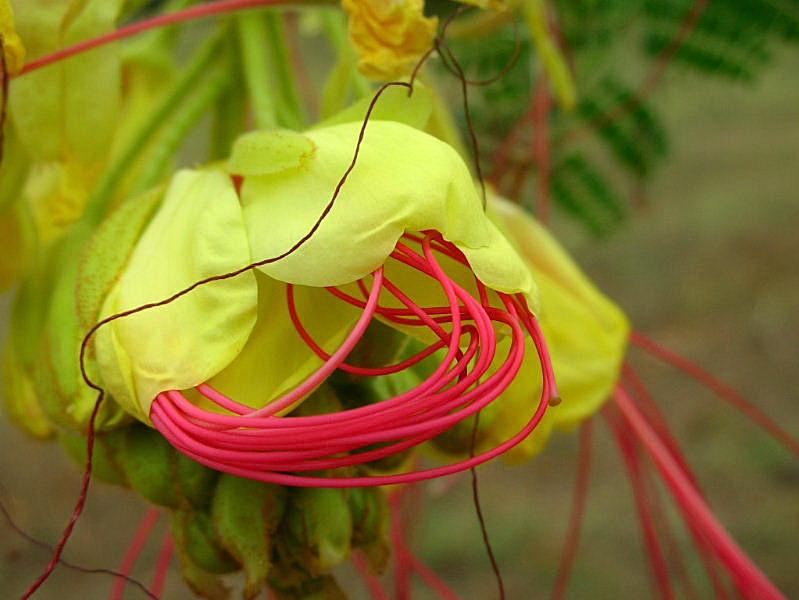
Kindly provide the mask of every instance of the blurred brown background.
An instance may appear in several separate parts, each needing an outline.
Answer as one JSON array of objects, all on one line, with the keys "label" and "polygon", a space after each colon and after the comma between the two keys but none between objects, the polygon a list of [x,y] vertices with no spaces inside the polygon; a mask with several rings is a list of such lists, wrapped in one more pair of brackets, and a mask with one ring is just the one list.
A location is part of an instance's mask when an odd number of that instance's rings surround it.
[{"label": "blurred brown background", "polygon": [[[620,232],[603,241],[587,239],[570,224],[556,220],[554,227],[598,284],[628,312],[636,327],[723,377],[799,437],[799,154],[799,59],[786,55],[751,89],[673,75],[656,97],[672,133],[673,154],[656,179],[636,217]],[[726,405],[682,375],[633,351],[632,360],[650,385],[692,461],[720,519],[788,597],[799,597],[799,462]],[[551,588],[567,522],[576,463],[576,435],[558,435],[543,456],[523,467],[487,466],[480,471],[484,511],[511,599],[546,598]],[[618,453],[602,422],[595,427],[594,464],[585,529],[569,597],[597,599],[651,597],[649,575],[630,491]],[[0,497],[23,528],[50,543],[57,539],[71,511],[79,487],[79,473],[55,445],[36,443],[0,420]],[[436,482],[425,489],[426,506],[418,521],[415,545],[420,555],[466,599],[494,598],[495,588],[471,504],[467,477],[448,487]],[[93,486],[87,510],[65,555],[72,561],[92,567],[116,567],[144,510],[144,504],[125,491],[100,484]],[[16,598],[50,558],[0,523],[0,598]],[[106,598],[113,582],[107,576],[78,574],[60,568],[37,599]],[[149,582],[161,529],[135,571]],[[174,568],[165,599],[189,598]],[[689,570],[701,577],[699,563],[692,558]],[[354,598],[365,598],[365,591],[354,584]],[[418,598],[434,598],[420,588]],[[127,598],[144,597],[132,590]]]}]

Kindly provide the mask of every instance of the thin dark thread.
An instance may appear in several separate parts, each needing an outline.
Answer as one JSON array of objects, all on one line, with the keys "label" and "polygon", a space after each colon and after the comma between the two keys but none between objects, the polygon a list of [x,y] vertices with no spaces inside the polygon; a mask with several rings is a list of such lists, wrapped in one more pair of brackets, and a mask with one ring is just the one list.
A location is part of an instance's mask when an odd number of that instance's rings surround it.
[{"label": "thin dark thread", "polygon": [[[493,84],[505,77],[517,64],[521,56],[522,44],[518,29],[518,23],[515,18],[512,21],[514,37],[514,50],[509,60],[496,74],[484,79],[473,79],[465,78],[466,83],[471,86],[481,87]],[[458,76],[457,70],[446,59],[442,57],[442,65],[453,75]],[[452,14],[459,14],[467,9],[464,7],[460,7],[459,11],[456,11]]]},{"label": "thin dark thread", "polygon": [[[476,468],[470,468],[471,480],[472,498],[475,511],[478,519],[482,537],[484,544],[496,581],[500,600],[505,600],[506,597],[503,578],[496,558],[493,550],[482,509],[479,493],[479,486]],[[476,444],[480,415],[480,410],[475,415],[474,424],[472,430],[470,448],[470,458],[475,457]]]},{"label": "thin dark thread", "polygon": [[[486,188],[481,166],[479,148],[468,100],[468,87],[469,83],[462,68],[445,40],[446,31],[455,18],[465,11],[466,7],[461,6],[448,17],[434,41],[434,47],[441,58],[443,64],[458,77],[461,85],[464,112],[471,141],[476,172],[481,189],[483,206],[485,210],[487,203]],[[483,541],[497,584],[499,596],[499,600],[505,600],[506,596],[503,578],[492,547],[481,505],[479,493],[479,483],[476,468],[470,468],[471,480],[472,498]],[[470,446],[470,457],[474,457],[480,416],[479,410],[475,415],[475,420],[472,432]],[[504,76],[505,69],[498,76]],[[415,78],[419,65],[414,71]],[[447,53],[442,52],[442,47]],[[451,67],[448,62],[452,63]]]},{"label": "thin dark thread", "polygon": [[[131,309],[114,314],[99,321],[88,331],[81,342],[79,358],[81,376],[86,385],[97,392],[97,398],[87,426],[87,458],[79,497],[69,521],[46,569],[31,586],[21,600],[27,600],[47,580],[57,566],[61,555],[84,508],[88,493],[93,465],[93,455],[97,416],[105,395],[105,390],[91,379],[86,369],[86,355],[89,343],[94,335],[99,329],[112,322],[150,309],[170,304],[198,288],[213,282],[231,279],[261,266],[282,260],[302,247],[316,232],[330,213],[346,181],[356,164],[369,120],[382,94],[391,87],[404,87],[409,89],[409,96],[413,91],[413,84],[405,82],[394,81],[383,84],[375,93],[368,107],[361,126],[351,162],[340,179],[329,201],[309,231],[290,248],[279,255],[254,262],[230,272],[202,279],[160,301],[147,303]],[[431,55],[429,51],[420,60],[421,64]],[[415,73],[421,66],[417,65]]]},{"label": "thin dark thread", "polygon": [[[485,183],[480,162],[480,152],[475,129],[471,115],[468,97],[468,84],[463,69],[443,37],[439,36],[434,41],[435,46],[443,61],[449,60],[457,72],[457,76],[460,81],[464,112],[467,128],[471,142],[475,168],[481,191],[483,207],[485,209],[487,205],[487,196]],[[446,59],[442,51],[442,47],[446,54]]]},{"label": "thin dark thread", "polygon": [[[136,587],[149,598],[152,600],[159,600],[157,596],[148,590],[144,584],[135,578],[114,570],[105,568],[91,568],[78,565],[64,559],[58,561],[66,568],[86,574],[103,574],[112,576],[124,580],[128,583]],[[15,522],[6,506],[0,500],[0,511],[11,529],[28,542],[43,549],[53,552],[53,547],[49,544],[31,535]]]},{"label": "thin dark thread", "polygon": [[[422,67],[426,62],[432,53],[437,50],[435,43],[424,53],[413,69],[409,82],[412,87],[417,78]],[[443,38],[446,34],[448,28],[455,18],[466,10],[466,7],[460,6],[448,16],[441,26],[435,38]]]}]

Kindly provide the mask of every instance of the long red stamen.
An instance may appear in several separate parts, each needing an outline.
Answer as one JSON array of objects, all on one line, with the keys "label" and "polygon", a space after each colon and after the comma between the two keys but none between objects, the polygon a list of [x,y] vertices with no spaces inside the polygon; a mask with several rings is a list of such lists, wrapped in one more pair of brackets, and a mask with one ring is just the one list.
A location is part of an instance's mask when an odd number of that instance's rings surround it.
[{"label": "long red stamen", "polygon": [[623,389],[617,388],[614,394],[615,403],[628,429],[648,452],[661,474],[669,490],[675,499],[685,519],[700,528],[706,540],[732,577],[738,590],[744,598],[754,600],[784,600],[785,597],[766,576],[748,557],[719,522],[672,455],[630,397]]},{"label": "long red stamen", "polygon": [[130,37],[146,31],[179,23],[208,17],[219,14],[227,13],[266,6],[288,4],[288,0],[221,0],[191,7],[172,13],[160,15],[120,28],[112,32],[83,41],[50,54],[28,62],[16,77],[20,77],[26,74],[49,65],[104,45]]},{"label": "long red stamen", "polygon": [[[465,263],[462,254],[436,234],[428,233],[422,238],[419,252],[400,242],[391,258],[439,283],[449,305],[422,308],[387,278],[380,269],[374,273],[372,290],[362,287],[363,300],[331,287],[334,296],[364,310],[348,339],[334,354],[327,353],[309,336],[295,307],[291,285],[286,290],[290,316],[301,338],[326,362],[302,384],[261,409],[254,410],[227,397],[206,384],[196,389],[230,414],[212,413],[196,407],[177,390],[160,394],[150,410],[153,423],[180,451],[212,468],[253,479],[287,485],[343,487],[383,485],[418,481],[464,471],[498,456],[526,438],[539,423],[550,400],[557,395],[554,374],[540,327],[521,296],[497,294],[503,308],[487,305],[488,293],[481,290],[480,301],[449,278],[435,259],[435,251]],[[325,478],[304,476],[302,472],[351,467],[389,456],[426,442],[479,411],[498,398],[516,376],[524,358],[524,328],[532,337],[542,364],[543,377],[542,394],[529,422],[519,433],[493,449],[446,466],[391,475]],[[413,389],[381,402],[330,414],[281,418],[275,414],[292,407],[331,375],[337,368],[367,376],[387,375],[410,367],[437,351],[447,354],[430,377]],[[369,368],[346,364],[345,360],[362,336],[372,319],[378,315],[386,321],[430,329],[440,340],[412,358],[388,367]],[[510,329],[511,347],[503,358],[497,356],[497,337],[493,323],[505,325]],[[381,292],[387,292],[401,304],[400,308],[381,305]]]},{"label": "long red stamen", "polygon": [[[699,484],[698,479],[683,453],[677,441],[671,432],[662,413],[640,378],[626,362],[623,368],[623,381],[630,384],[636,393],[622,386],[630,397],[637,400],[644,415],[658,435],[697,492],[704,498],[704,494]],[[718,570],[717,560],[709,543],[696,523],[689,520],[686,524],[692,536],[701,560],[715,591],[716,597],[720,600],[726,600],[729,596],[723,580]]]},{"label": "long red stamen", "polygon": [[654,589],[663,600],[671,600],[675,598],[668,567],[654,522],[650,501],[643,477],[640,450],[636,442],[622,424],[618,422],[618,417],[606,407],[603,413],[613,432],[622,455],[632,487],[637,510],[647,552],[655,583]]},{"label": "long red stamen", "polygon": [[412,552],[406,539],[406,525],[402,517],[402,505],[403,494],[394,494],[390,499],[392,524],[392,542],[395,559],[395,578],[396,600],[411,600],[411,576],[414,571],[442,600],[460,600],[459,596]]},{"label": "long red stamen", "polygon": [[394,582],[395,600],[410,600],[411,592],[411,578],[412,572],[405,537],[405,527],[402,516],[402,500],[405,494],[404,489],[399,493],[392,494],[389,501],[391,512],[391,538],[394,567]]},{"label": "long red stamen", "polygon": [[160,552],[157,559],[155,572],[151,586],[151,590],[154,595],[161,598],[173,556],[174,550],[174,542],[170,531],[167,531],[164,536]]},{"label": "long red stamen", "polygon": [[633,331],[630,338],[632,343],[654,356],[684,372],[715,393],[745,415],[765,431],[780,442],[795,455],[799,457],[799,441],[756,406],[747,400],[734,389],[710,373],[691,361],[666,348],[639,332]]},{"label": "long red stamen", "polygon": [[689,600],[698,600],[698,596],[686,567],[678,541],[675,537],[669,521],[669,516],[664,509],[658,489],[653,481],[651,465],[649,461],[644,460],[641,464],[644,468],[642,472],[642,481],[646,491],[646,495],[657,531],[660,533],[664,549],[669,558],[669,564],[673,566],[674,575]]},{"label": "long red stamen", "polygon": [[562,600],[565,595],[579,546],[586,505],[591,466],[591,446],[593,434],[593,420],[588,420],[581,424],[579,446],[579,461],[573,496],[573,501],[568,530],[551,598],[553,600]]},{"label": "long red stamen", "polygon": [[[119,572],[125,575],[130,575],[137,561],[149,539],[152,532],[160,517],[160,511],[155,508],[149,508],[143,517],[120,565]],[[108,600],[122,600],[127,582],[125,579],[119,578],[115,583]]]}]

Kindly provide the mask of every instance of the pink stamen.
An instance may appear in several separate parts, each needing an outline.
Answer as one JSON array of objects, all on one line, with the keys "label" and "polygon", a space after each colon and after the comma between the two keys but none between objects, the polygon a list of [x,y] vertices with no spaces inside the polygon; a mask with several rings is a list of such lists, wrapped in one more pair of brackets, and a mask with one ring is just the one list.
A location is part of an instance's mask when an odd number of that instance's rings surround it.
[{"label": "pink stamen", "polygon": [[411,594],[411,576],[414,571],[442,600],[460,600],[459,596],[412,552],[406,538],[406,525],[402,516],[402,504],[403,494],[397,493],[390,498],[392,525],[391,529],[393,550],[395,561],[395,588],[397,600],[410,600]]},{"label": "pink stamen", "polygon": [[[124,575],[129,576],[148,541],[152,532],[160,517],[160,511],[155,508],[149,508],[142,519],[133,538],[131,543],[124,556],[119,568],[119,572]],[[119,577],[115,582],[108,600],[122,600],[127,582],[127,580]],[[152,592],[157,596],[160,594]]]},{"label": "pink stamen", "polygon": [[625,428],[623,424],[618,422],[618,417],[606,409],[603,413],[612,429],[626,466],[631,484],[646,548],[655,582],[654,588],[663,600],[673,600],[675,597],[670,578],[669,569],[660,542],[651,508],[650,498],[643,479],[640,449],[636,441]]},{"label": "pink stamen", "polygon": [[[331,355],[323,350],[303,325],[295,304],[292,285],[286,288],[290,317],[300,337],[325,363],[300,385],[258,411],[232,400],[206,384],[197,387],[198,392],[231,414],[214,413],[197,408],[178,391],[168,391],[157,396],[150,413],[154,424],[177,449],[206,466],[240,476],[286,485],[336,487],[370,486],[413,482],[461,472],[499,456],[528,437],[543,417],[550,399],[557,394],[552,367],[540,327],[521,296],[497,293],[502,308],[488,305],[488,293],[478,285],[480,300],[453,281],[438,264],[434,253],[442,253],[468,266],[462,254],[437,234],[430,231],[421,238],[406,235],[406,240],[421,244],[421,253],[400,242],[390,257],[437,282],[447,299],[447,306],[421,307],[384,276],[382,268],[375,271],[371,288],[361,285],[362,300],[333,287],[329,291],[338,299],[363,309],[359,320],[341,347]],[[505,391],[521,368],[525,350],[525,328],[534,341],[542,367],[543,390],[536,409],[525,428],[497,447],[450,465],[392,475],[340,477],[310,477],[300,473],[355,466],[407,450],[433,438],[485,408]],[[445,349],[445,357],[430,376],[414,388],[381,402],[330,414],[280,418],[277,413],[294,405],[339,369],[365,376],[379,376],[400,372]],[[345,362],[376,315],[389,322],[429,328],[439,340],[409,359],[384,367],[358,367]],[[503,324],[510,330],[511,342],[506,356],[498,357],[495,324]],[[379,302],[382,291],[392,295],[402,306],[389,308]]]},{"label": "pink stamen", "polygon": [[651,463],[647,461],[642,461],[643,470],[642,479],[646,492],[647,498],[656,528],[660,533],[665,551],[669,558],[669,564],[673,566],[675,577],[689,600],[698,600],[699,597],[694,587],[686,567],[680,547],[673,533],[669,520],[669,516],[665,511],[661,501],[660,494],[652,477]]},{"label": "pink stamen", "polygon": [[654,356],[684,372],[715,393],[745,415],[765,431],[780,442],[792,453],[799,457],[799,441],[753,404],[746,399],[731,387],[691,361],[677,354],[657,343],[640,332],[633,331],[630,338],[632,343]]},{"label": "pink stamen", "polygon": [[625,423],[625,428],[630,431],[648,452],[660,472],[667,487],[675,499],[686,521],[699,529],[702,535],[732,577],[738,590],[744,598],[754,600],[784,600],[785,596],[773,585],[766,576],[749,558],[722,526],[666,446],[627,393],[621,388],[617,388],[614,394],[615,403]]},{"label": "pink stamen", "polygon": [[151,590],[154,595],[160,598],[162,596],[170,566],[172,561],[174,550],[174,542],[170,531],[167,531],[164,536],[160,552],[157,559],[155,572],[151,586]]},{"label": "pink stamen", "polygon": [[83,41],[50,54],[28,62],[16,77],[20,77],[26,74],[49,65],[104,45],[130,37],[149,30],[192,20],[200,19],[219,14],[272,5],[288,4],[287,0],[220,0],[191,7],[172,13],[160,15],[123,27],[103,35]]},{"label": "pink stamen", "polygon": [[[625,389],[630,397],[637,400],[642,411],[650,424],[660,437],[661,441],[667,448],[697,492],[704,497],[704,494],[699,484],[698,479],[683,453],[677,441],[669,429],[664,416],[641,379],[628,363],[624,363],[622,381],[630,384],[635,392],[634,396],[630,390]],[[687,521],[687,525],[695,544],[704,567],[713,585],[717,598],[724,600],[729,597],[724,582],[719,574],[717,562],[712,549],[705,538],[700,528],[691,521]]]},{"label": "pink stamen", "polygon": [[572,508],[568,530],[551,598],[555,600],[562,600],[565,596],[580,541],[586,505],[591,466],[591,446],[593,434],[593,420],[586,420],[581,426],[580,431],[578,472],[575,483]]}]

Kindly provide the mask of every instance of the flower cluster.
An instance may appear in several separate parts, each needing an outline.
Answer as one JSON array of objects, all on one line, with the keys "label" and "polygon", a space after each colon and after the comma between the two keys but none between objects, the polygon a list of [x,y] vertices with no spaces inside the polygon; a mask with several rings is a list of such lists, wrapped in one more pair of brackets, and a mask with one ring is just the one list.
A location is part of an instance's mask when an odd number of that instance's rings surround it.
[{"label": "flower cluster", "polygon": [[[628,449],[648,448],[706,557],[722,565],[745,598],[779,598],[779,593],[715,520],[669,434],[620,385],[631,328],[623,312],[591,283],[547,229],[520,207],[475,179],[452,116],[433,83],[393,81],[318,122],[304,122],[296,90],[301,53],[291,53],[291,31],[279,13],[247,12],[219,25],[184,70],[175,69],[176,38],[164,30],[149,31],[130,43],[104,44],[148,27],[116,28],[140,10],[139,3],[107,0],[19,2],[14,20],[8,3],[0,0],[0,27],[5,77],[11,76],[0,185],[0,230],[10,249],[0,259],[0,285],[19,281],[4,360],[7,415],[35,438],[57,437],[71,455],[88,465],[83,495],[51,565],[27,593],[32,595],[54,569],[83,504],[90,476],[129,488],[170,513],[184,577],[195,593],[208,598],[228,597],[223,575],[243,569],[245,598],[256,598],[266,585],[280,598],[344,597],[331,571],[356,552],[367,556],[366,581],[386,569],[392,544],[399,558],[411,556],[401,539],[389,540],[391,487],[464,472],[501,455],[516,463],[536,455],[554,430],[573,430],[604,410]],[[381,82],[414,75],[432,48],[438,19],[425,16],[422,0],[344,0],[357,69]],[[208,152],[179,169],[179,147],[207,112],[215,116]],[[174,13],[169,22],[263,3],[224,0]],[[543,6],[536,3],[533,36],[543,44]],[[37,60],[38,70],[22,71],[24,52]],[[80,41],[87,52],[59,56]]]}]

